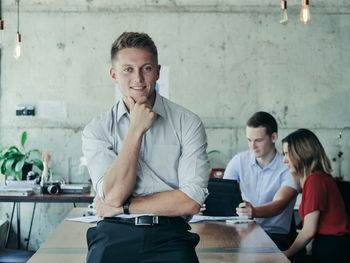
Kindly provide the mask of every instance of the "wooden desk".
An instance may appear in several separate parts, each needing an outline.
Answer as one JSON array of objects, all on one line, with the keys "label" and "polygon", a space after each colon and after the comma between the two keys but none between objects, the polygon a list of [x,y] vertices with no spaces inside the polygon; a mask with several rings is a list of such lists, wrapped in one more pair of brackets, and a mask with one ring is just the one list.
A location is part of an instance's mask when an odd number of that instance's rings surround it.
[{"label": "wooden desk", "polygon": [[[201,263],[211,263],[242,262],[246,263],[253,262],[268,262],[270,263],[277,262],[281,263],[290,261],[281,253],[273,242],[257,223],[229,225],[222,222],[205,222],[192,224],[192,231],[200,234],[200,242],[195,250]],[[42,245],[33,257],[27,262],[32,263],[42,263],[46,262],[55,263],[64,263],[68,262],[81,263],[86,262],[87,245],[86,242],[86,233],[87,229],[94,225],[90,224],[68,221],[63,221]],[[84,212],[84,208],[74,208],[68,216],[69,217],[81,216]]]},{"label": "wooden desk", "polygon": [[14,214],[15,206],[17,209],[17,247],[20,248],[21,231],[20,224],[20,202],[32,202],[34,203],[32,212],[30,225],[27,241],[26,249],[28,249],[33,221],[37,202],[46,203],[73,203],[75,208],[75,203],[89,203],[93,202],[94,195],[89,193],[87,194],[60,194],[56,195],[42,194],[36,194],[28,196],[0,196],[0,202],[13,202],[13,204],[10,222],[10,226],[9,226],[6,238],[5,247],[7,246],[10,230]]},{"label": "wooden desk", "polygon": [[91,203],[93,200],[94,196],[89,193],[85,194],[59,194],[55,195],[43,194],[35,194],[28,196],[1,196],[0,194],[0,202],[43,202],[48,203],[48,202],[79,203]]}]

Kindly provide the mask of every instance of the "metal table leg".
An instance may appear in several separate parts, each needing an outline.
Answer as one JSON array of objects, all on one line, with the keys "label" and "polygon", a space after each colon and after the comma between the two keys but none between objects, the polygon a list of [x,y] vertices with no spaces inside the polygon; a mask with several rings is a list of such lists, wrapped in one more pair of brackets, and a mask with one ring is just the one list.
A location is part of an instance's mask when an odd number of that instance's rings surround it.
[{"label": "metal table leg", "polygon": [[26,250],[28,250],[28,246],[29,246],[30,239],[32,228],[34,216],[36,208],[36,202],[34,202],[34,203],[31,219],[30,226],[28,236],[26,240],[27,242],[26,246]]},{"label": "metal table leg", "polygon": [[17,202],[17,248],[20,249],[21,238],[20,227],[20,202]]},{"label": "metal table leg", "polygon": [[16,202],[14,202],[13,205],[12,211],[11,215],[10,222],[7,232],[5,244],[5,248],[7,247],[8,243],[8,242],[10,231],[12,224],[14,213],[15,208],[16,204]]}]

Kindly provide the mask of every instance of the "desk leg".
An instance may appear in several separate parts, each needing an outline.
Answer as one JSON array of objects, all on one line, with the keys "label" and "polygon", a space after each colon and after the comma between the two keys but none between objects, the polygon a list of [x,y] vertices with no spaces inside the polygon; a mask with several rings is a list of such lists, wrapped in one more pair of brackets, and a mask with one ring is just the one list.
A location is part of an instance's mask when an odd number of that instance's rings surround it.
[{"label": "desk leg", "polygon": [[20,248],[21,237],[20,228],[20,202],[17,202],[17,246],[19,250]]},{"label": "desk leg", "polygon": [[29,246],[30,239],[32,228],[34,216],[36,208],[36,202],[34,202],[34,205],[32,213],[30,226],[28,236],[26,240],[27,242],[26,246],[26,250],[28,250],[28,246]]},{"label": "desk leg", "polygon": [[16,204],[16,202],[14,202],[13,205],[12,211],[11,215],[10,222],[7,232],[5,244],[5,248],[7,247],[8,243],[8,242],[10,231],[12,224],[14,213],[15,208]]}]

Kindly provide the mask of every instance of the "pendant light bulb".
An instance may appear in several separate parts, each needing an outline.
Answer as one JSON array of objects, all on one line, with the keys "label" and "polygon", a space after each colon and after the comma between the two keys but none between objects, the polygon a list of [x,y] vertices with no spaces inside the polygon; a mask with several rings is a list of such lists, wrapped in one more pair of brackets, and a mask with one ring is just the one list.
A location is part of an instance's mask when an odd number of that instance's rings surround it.
[{"label": "pendant light bulb", "polygon": [[303,24],[307,24],[310,20],[311,19],[309,5],[309,0],[301,0],[302,4],[301,10],[300,13],[300,20]]},{"label": "pendant light bulb", "polygon": [[286,25],[288,22],[287,5],[287,0],[281,0],[280,4],[281,10],[281,17],[280,22],[282,25]]},{"label": "pendant light bulb", "polygon": [[21,35],[22,34],[18,33],[16,35],[16,41],[14,51],[14,58],[17,60],[21,58],[23,51],[22,53],[21,39]]},{"label": "pendant light bulb", "polygon": [[4,20],[0,19],[0,47],[2,46],[4,38]]}]

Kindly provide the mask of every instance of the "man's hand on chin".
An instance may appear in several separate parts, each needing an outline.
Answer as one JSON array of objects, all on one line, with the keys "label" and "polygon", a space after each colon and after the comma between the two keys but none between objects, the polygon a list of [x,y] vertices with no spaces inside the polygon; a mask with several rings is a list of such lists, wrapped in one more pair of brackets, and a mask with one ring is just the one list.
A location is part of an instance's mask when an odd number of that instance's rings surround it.
[{"label": "man's hand on chin", "polygon": [[141,133],[142,134],[146,132],[152,125],[155,120],[157,115],[156,114],[152,109],[152,107],[145,96],[140,97],[136,103],[132,97],[128,97],[130,117],[130,128],[134,129],[136,131]]}]

